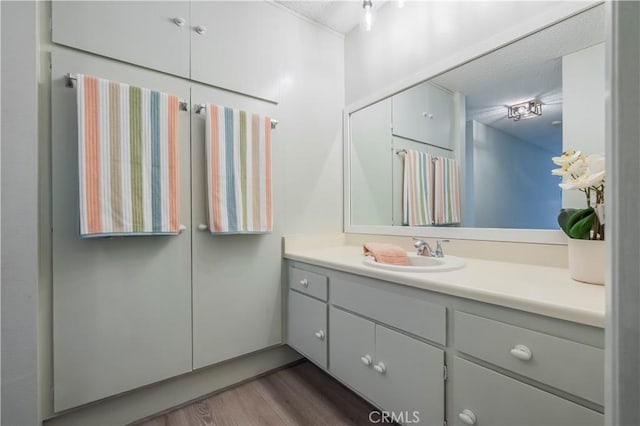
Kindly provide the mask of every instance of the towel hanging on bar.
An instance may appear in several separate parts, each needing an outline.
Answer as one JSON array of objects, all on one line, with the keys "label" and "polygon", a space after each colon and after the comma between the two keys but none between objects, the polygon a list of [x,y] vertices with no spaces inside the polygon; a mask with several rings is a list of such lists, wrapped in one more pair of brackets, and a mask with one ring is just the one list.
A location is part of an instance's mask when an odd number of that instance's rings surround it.
[{"label": "towel hanging on bar", "polygon": [[206,139],[205,148],[207,171],[207,184],[209,231],[214,234],[270,233],[272,229],[271,126],[271,119],[267,117],[209,103],[206,107]]},{"label": "towel hanging on bar", "polygon": [[176,96],[82,74],[77,74],[77,88],[80,224],[80,235],[86,237],[106,236],[159,235],[176,234],[180,232],[179,203],[179,154],[178,131],[179,100]]},{"label": "towel hanging on bar", "polygon": [[461,221],[459,170],[457,160],[438,156],[434,160],[434,225],[459,224]]},{"label": "towel hanging on bar", "polygon": [[432,200],[433,188],[433,167],[432,156],[426,153],[413,150],[406,150],[404,157],[403,192],[403,224],[411,226],[423,226],[432,224],[432,218],[433,204]]}]

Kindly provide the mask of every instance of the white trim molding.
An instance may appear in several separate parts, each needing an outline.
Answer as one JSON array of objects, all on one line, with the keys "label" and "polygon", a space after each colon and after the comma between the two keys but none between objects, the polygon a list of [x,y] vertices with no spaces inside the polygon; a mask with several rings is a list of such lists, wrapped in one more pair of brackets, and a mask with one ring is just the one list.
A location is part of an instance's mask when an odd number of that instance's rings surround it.
[{"label": "white trim molding", "polygon": [[610,262],[606,280],[605,387],[605,425],[640,425],[640,317],[640,225],[638,218],[638,209],[640,205],[640,170],[638,166],[640,158],[640,57],[638,46],[640,39],[640,3],[633,1],[614,1],[607,3],[606,8],[608,44],[606,78],[608,95],[606,104],[607,118],[606,168],[607,172],[606,216],[607,220],[607,246]]}]

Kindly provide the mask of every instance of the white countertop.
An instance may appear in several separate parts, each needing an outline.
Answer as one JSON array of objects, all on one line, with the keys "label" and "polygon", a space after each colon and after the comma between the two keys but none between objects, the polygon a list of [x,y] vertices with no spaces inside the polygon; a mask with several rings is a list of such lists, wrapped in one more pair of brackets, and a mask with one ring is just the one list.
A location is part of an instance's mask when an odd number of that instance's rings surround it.
[{"label": "white countertop", "polygon": [[285,249],[284,257],[289,259],[432,291],[489,303],[574,322],[603,328],[605,320],[605,295],[603,286],[580,283],[571,279],[567,269],[561,268],[482,260],[465,257],[466,266],[459,270],[443,272],[413,273],[388,271],[363,265],[362,247],[350,246],[336,246],[323,248],[303,249]]}]

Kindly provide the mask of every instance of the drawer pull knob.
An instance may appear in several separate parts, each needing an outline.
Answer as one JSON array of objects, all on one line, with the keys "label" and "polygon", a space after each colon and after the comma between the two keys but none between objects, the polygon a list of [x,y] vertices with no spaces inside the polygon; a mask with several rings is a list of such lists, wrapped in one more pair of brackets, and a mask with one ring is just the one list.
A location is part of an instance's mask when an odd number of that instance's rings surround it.
[{"label": "drawer pull knob", "polygon": [[363,364],[367,366],[370,366],[372,363],[372,359],[370,355],[365,355],[360,358]]},{"label": "drawer pull knob", "polygon": [[195,27],[195,31],[200,35],[202,35],[206,33],[207,29],[205,26],[199,25]]},{"label": "drawer pull knob", "polygon": [[527,346],[523,345],[516,345],[515,347],[510,350],[511,355],[520,360],[524,361],[528,361],[532,359],[532,352]]},{"label": "drawer pull knob", "polygon": [[300,283],[303,287],[307,288],[309,287],[309,283],[307,279],[306,278],[301,280],[300,279]]},{"label": "drawer pull knob", "polygon": [[380,374],[385,374],[386,372],[386,367],[384,363],[383,362],[379,362],[373,367],[375,371],[379,373]]},{"label": "drawer pull knob", "polygon": [[320,331],[315,332],[315,336],[320,340],[324,340],[325,336],[325,334],[323,330],[318,330]]},{"label": "drawer pull knob", "polygon": [[458,416],[461,422],[467,425],[472,426],[476,424],[476,420],[477,420],[475,415],[472,411],[468,409],[464,409]]},{"label": "drawer pull knob", "polygon": [[208,228],[209,227],[205,224],[199,224],[198,226],[198,230],[202,232],[206,231]]},{"label": "drawer pull knob", "polygon": [[180,27],[184,26],[185,22],[186,22],[185,19],[184,19],[180,17],[174,17],[172,21],[176,26]]}]

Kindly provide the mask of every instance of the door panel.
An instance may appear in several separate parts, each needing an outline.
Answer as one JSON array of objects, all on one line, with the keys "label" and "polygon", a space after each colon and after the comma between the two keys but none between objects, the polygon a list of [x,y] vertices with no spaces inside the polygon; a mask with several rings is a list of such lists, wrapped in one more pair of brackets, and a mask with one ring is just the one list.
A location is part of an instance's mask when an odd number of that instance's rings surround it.
[{"label": "door panel", "polygon": [[323,368],[327,369],[327,343],[328,339],[327,320],[327,305],[322,302],[294,291],[290,290],[288,301],[287,332],[287,343]]},{"label": "door panel", "polygon": [[443,374],[444,354],[442,350],[382,326],[376,324],[376,354],[374,363],[384,363],[386,370],[384,374],[376,373],[376,383],[374,387],[374,400],[382,409],[398,413],[402,413],[410,419],[419,418],[419,425],[442,425],[444,421],[444,378]]},{"label": "door panel", "polygon": [[375,327],[374,323],[331,306],[329,315],[330,321],[329,333],[330,339],[329,349],[330,347],[329,366],[331,373],[359,392],[364,396],[371,399],[374,384],[376,379],[372,366],[366,366],[360,358],[369,356],[373,362],[375,358]]},{"label": "door panel", "polygon": [[[76,52],[54,52],[52,56],[52,213],[54,404],[57,412],[191,371],[191,237],[188,231],[176,236],[123,237],[81,239],[79,235],[76,89],[65,88],[64,75],[70,71],[91,74],[171,93],[188,100],[189,85],[180,79]],[[189,180],[190,148],[189,112],[179,112],[180,161],[180,203],[181,223],[190,228],[190,191]]]},{"label": "door panel", "polygon": [[[281,235],[279,217],[278,191],[274,185],[274,230],[272,234],[256,235],[212,235],[206,230],[199,231],[198,226],[207,224],[205,145],[205,116],[193,113],[191,117],[192,123],[192,164],[192,227],[193,327],[193,368],[200,368],[277,344],[282,343],[281,308]],[[275,107],[271,104],[221,90],[194,85],[192,89],[192,103],[213,103],[265,114],[273,114]],[[281,180],[277,163],[277,135],[274,131],[272,135],[273,157],[273,184]]]},{"label": "door panel", "polygon": [[[282,20],[285,11],[266,2],[248,1],[244,2],[222,1],[209,2],[195,1],[191,3],[192,28],[191,35],[191,78],[211,85],[246,94],[255,97],[277,102],[280,94],[280,78],[282,74],[282,55],[286,41]],[[195,31],[198,26],[206,28],[205,32],[200,34]]]},{"label": "door panel", "polygon": [[[134,64],[184,77],[189,77],[189,46],[190,42],[189,13],[190,1],[52,1],[52,36],[54,42]],[[172,20],[176,18],[182,18],[185,22],[183,26],[177,26]],[[77,72],[75,69],[66,72]]]}]

